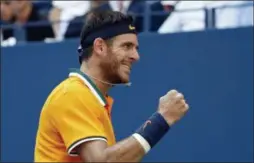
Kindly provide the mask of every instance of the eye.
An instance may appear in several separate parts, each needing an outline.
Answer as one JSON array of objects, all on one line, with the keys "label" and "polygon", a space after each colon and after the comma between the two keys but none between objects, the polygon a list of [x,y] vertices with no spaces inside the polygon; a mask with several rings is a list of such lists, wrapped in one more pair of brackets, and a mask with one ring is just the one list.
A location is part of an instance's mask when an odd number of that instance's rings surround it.
[{"label": "eye", "polygon": [[122,46],[127,50],[127,49],[131,49],[133,46],[133,44],[129,43],[127,43]]},{"label": "eye", "polygon": [[127,49],[131,48],[131,45],[130,44],[126,44],[123,46]]}]

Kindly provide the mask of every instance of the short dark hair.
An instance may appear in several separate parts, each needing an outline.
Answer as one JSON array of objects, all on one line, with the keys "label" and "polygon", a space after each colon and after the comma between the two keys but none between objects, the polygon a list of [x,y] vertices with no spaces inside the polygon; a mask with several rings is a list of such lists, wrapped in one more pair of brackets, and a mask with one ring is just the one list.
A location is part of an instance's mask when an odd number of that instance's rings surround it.
[{"label": "short dark hair", "polygon": [[[80,38],[80,44],[82,47],[82,43],[86,36],[97,29],[102,28],[105,26],[110,25],[112,25],[116,23],[125,22],[133,22],[133,18],[131,16],[123,14],[123,13],[115,11],[107,10],[103,10],[101,11],[91,11],[88,13],[86,15],[84,26],[83,26]],[[92,53],[93,49],[93,45],[90,46],[84,49],[83,48],[81,53],[82,53],[79,58],[80,63],[84,60],[88,60]],[[111,44],[114,38],[111,38],[106,40],[106,43]]]}]

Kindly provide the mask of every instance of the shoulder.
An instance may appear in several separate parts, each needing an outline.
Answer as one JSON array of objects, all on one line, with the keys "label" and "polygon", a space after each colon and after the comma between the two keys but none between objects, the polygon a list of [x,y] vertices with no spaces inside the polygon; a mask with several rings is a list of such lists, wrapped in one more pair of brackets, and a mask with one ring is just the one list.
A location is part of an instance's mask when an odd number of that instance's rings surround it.
[{"label": "shoulder", "polygon": [[79,80],[78,78],[74,77],[69,77],[57,86],[56,87],[51,93],[45,103],[43,109],[47,112],[54,116],[71,112],[80,111],[85,112],[92,109],[93,112],[99,112],[101,108],[98,104],[97,100],[86,85]]}]

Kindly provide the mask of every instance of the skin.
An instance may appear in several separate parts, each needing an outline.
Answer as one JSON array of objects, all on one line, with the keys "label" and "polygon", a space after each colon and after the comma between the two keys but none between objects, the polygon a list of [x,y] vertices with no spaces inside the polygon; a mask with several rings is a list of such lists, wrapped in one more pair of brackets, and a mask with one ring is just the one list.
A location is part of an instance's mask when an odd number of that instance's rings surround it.
[{"label": "skin", "polygon": [[49,17],[48,18],[52,24],[52,26],[55,36],[58,36],[58,34],[60,27],[60,23],[57,22],[60,20],[61,11],[62,13],[61,9],[57,8],[52,8],[49,13]]},{"label": "skin", "polygon": [[[97,78],[101,80],[106,81],[112,83],[125,83],[129,82],[130,78],[130,74],[132,65],[139,60],[138,47],[138,42],[136,34],[124,34],[115,37],[113,41],[111,46],[108,46],[104,40],[97,38],[94,42],[94,51],[92,55],[87,62],[83,61],[81,67],[81,71]],[[94,81],[101,91],[105,94],[111,87],[110,85],[104,84],[100,82]]]},{"label": "skin", "polygon": [[32,10],[32,6],[31,1],[25,0],[12,0],[14,1],[10,1],[10,5],[13,12],[15,16],[16,20],[17,23],[21,23],[22,24],[26,23],[29,16]]},{"label": "skin", "polygon": [[[138,47],[138,42],[136,34],[124,34],[115,37],[113,42],[111,46],[108,46],[105,41],[99,38],[95,40],[93,45],[94,47],[92,56],[90,57],[88,61],[83,61],[81,67],[81,71],[99,79],[105,81],[112,83],[127,83],[130,79],[129,75],[130,75],[132,65],[139,60]],[[134,137],[130,136],[125,139],[119,142],[114,145],[109,147],[106,142],[102,141],[91,141],[84,143],[79,146],[77,150],[80,157],[83,162],[140,162],[145,154],[144,148],[142,146]],[[161,114],[165,119],[169,125],[172,125],[180,119],[187,111],[189,107],[186,103],[182,94],[175,90],[171,90],[165,95],[160,98],[157,112]],[[105,94],[112,86],[94,80],[95,83],[101,91]]]},{"label": "skin", "polygon": [[6,21],[10,21],[13,16],[13,13],[9,4],[3,3],[5,2],[0,1],[0,8],[1,6],[0,10],[1,20]]}]

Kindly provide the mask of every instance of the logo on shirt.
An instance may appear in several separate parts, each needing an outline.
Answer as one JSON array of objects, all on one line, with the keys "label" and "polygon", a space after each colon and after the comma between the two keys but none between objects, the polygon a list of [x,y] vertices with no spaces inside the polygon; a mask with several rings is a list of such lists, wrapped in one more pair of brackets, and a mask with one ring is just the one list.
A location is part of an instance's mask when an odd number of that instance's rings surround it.
[{"label": "logo on shirt", "polygon": [[131,30],[135,30],[135,27],[131,25],[129,25],[129,29]]}]

